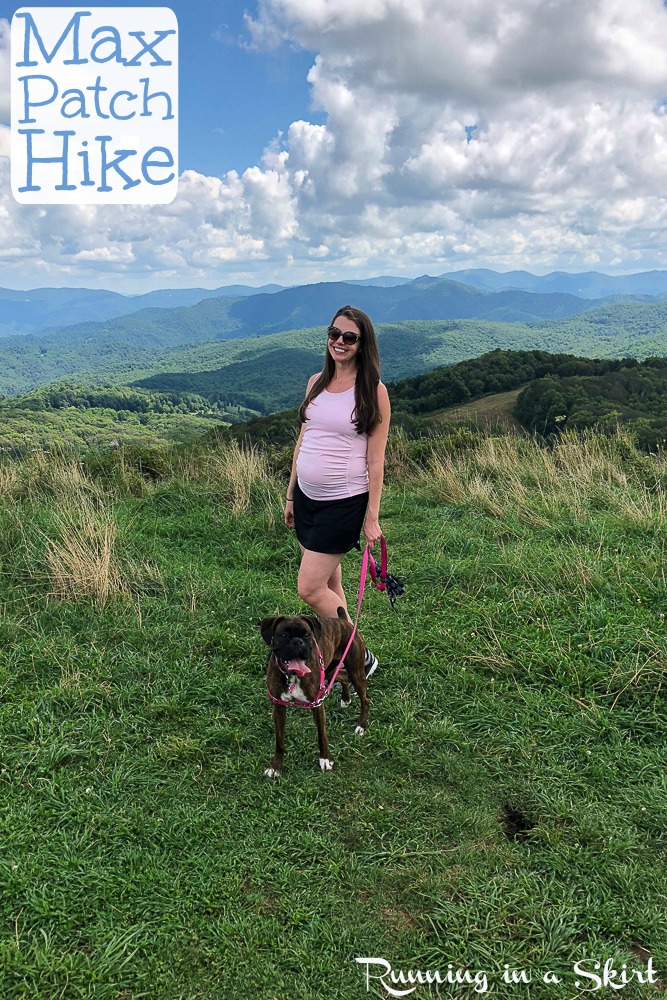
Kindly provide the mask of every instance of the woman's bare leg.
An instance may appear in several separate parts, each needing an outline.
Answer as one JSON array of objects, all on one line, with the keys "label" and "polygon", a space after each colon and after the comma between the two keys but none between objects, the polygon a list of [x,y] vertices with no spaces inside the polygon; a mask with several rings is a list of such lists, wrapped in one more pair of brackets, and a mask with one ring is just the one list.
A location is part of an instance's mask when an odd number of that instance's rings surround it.
[{"label": "woman's bare leg", "polygon": [[338,595],[340,601],[339,606],[344,607],[347,614],[347,606],[345,594],[342,585],[342,567],[340,562],[327,582],[329,590]]},{"label": "woman's bare leg", "polygon": [[[301,547],[302,557],[298,579],[298,594],[313,610],[320,617],[338,617],[337,609],[342,606],[345,610],[348,618],[346,602],[341,580],[341,562],[344,554],[332,555],[314,552]],[[377,658],[367,649],[365,668],[367,677],[374,673],[378,665]],[[346,705],[350,703],[348,696],[344,691]]]},{"label": "woman's bare leg", "polygon": [[330,554],[316,552],[302,548],[302,558],[298,578],[298,594],[313,610],[320,617],[337,617],[337,609],[341,606],[347,610],[345,595],[342,587],[341,564],[344,554]]}]

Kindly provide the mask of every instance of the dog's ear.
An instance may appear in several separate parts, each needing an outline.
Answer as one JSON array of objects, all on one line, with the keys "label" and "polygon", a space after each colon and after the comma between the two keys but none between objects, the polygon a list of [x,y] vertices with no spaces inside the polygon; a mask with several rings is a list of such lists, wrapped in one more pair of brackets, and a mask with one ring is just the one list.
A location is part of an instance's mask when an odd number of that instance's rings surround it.
[{"label": "dog's ear", "polygon": [[316,639],[321,638],[322,631],[320,619],[314,616],[307,616],[303,615],[305,616],[301,616],[303,621],[304,621],[308,624]]},{"label": "dog's ear", "polygon": [[283,620],[283,617],[273,617],[271,618],[262,618],[257,624],[260,630],[263,639],[267,645],[271,645],[274,632],[277,623]]},{"label": "dog's ear", "polygon": [[344,607],[340,606],[337,609],[337,617],[342,620],[349,621],[349,619]]}]

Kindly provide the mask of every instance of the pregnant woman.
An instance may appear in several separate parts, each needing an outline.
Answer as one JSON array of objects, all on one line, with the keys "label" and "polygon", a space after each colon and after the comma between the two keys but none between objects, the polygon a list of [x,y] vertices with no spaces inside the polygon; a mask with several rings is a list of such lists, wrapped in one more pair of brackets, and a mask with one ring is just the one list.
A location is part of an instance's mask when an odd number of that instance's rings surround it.
[{"label": "pregnant woman", "polygon": [[[295,449],[285,511],[285,523],[295,528],[302,554],[298,580],[298,595],[321,617],[336,617],[338,607],[347,605],[342,585],[341,564],[344,554],[358,545],[362,528],[366,542],[372,546],[380,540],[379,510],[384,476],[384,458],[390,419],[390,405],[387,391],[379,377],[379,352],[372,322],[366,313],[352,306],[344,306],[336,312],[327,332],[327,343],[323,370],[310,378],[299,415],[302,426]],[[368,652],[365,670],[368,676],[377,668],[377,658]]]}]

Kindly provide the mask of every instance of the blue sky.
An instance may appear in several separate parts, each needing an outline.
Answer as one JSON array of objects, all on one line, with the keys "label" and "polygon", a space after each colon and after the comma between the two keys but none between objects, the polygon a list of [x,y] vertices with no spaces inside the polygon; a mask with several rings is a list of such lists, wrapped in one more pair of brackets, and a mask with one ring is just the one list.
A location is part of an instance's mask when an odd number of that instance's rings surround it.
[{"label": "blue sky", "polygon": [[251,37],[242,16],[253,5],[196,0],[193,4],[180,2],[169,5],[178,14],[182,67],[180,82],[182,107],[181,120],[181,167],[218,175],[230,169],[242,171],[250,165],[259,163],[266,143],[287,127],[292,121],[302,118],[322,122],[325,115],[314,115],[311,108],[310,89],[306,78],[315,54],[285,44],[270,53],[250,48]]},{"label": "blue sky", "polygon": [[667,267],[667,203],[663,192],[667,168],[667,10],[661,0],[467,0],[251,0],[247,3],[178,0],[173,4],[180,30],[180,160],[177,198],[169,205],[28,206],[15,203],[9,182],[9,20],[19,5],[0,1],[0,286],[77,285],[139,291],[160,287],[309,282],[396,273],[408,277],[473,268],[625,272]]},{"label": "blue sky", "polygon": [[[323,120],[323,115],[313,117],[310,105],[310,91],[306,77],[315,55],[293,45],[282,45],[274,51],[257,51],[243,16],[254,6],[230,0],[221,3],[214,0],[178,0],[166,5],[175,12],[179,23],[180,89],[181,110],[180,127],[180,167],[218,175],[231,169],[241,170],[260,161],[265,145],[292,121],[301,118]],[[51,1],[22,4],[0,1],[0,17],[11,21],[14,12],[24,6],[31,8],[58,6]],[[92,2],[91,8],[114,5]]]}]

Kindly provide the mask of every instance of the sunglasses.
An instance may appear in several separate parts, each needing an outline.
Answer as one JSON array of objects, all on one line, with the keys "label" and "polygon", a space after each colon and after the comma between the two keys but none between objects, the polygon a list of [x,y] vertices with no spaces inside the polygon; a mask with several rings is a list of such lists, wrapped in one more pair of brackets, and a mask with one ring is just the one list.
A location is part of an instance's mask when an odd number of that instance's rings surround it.
[{"label": "sunglasses", "polygon": [[348,346],[351,346],[361,340],[361,335],[351,332],[342,332],[336,326],[331,326],[327,332],[329,341],[333,343],[337,342],[339,338],[342,338],[343,343]]}]

